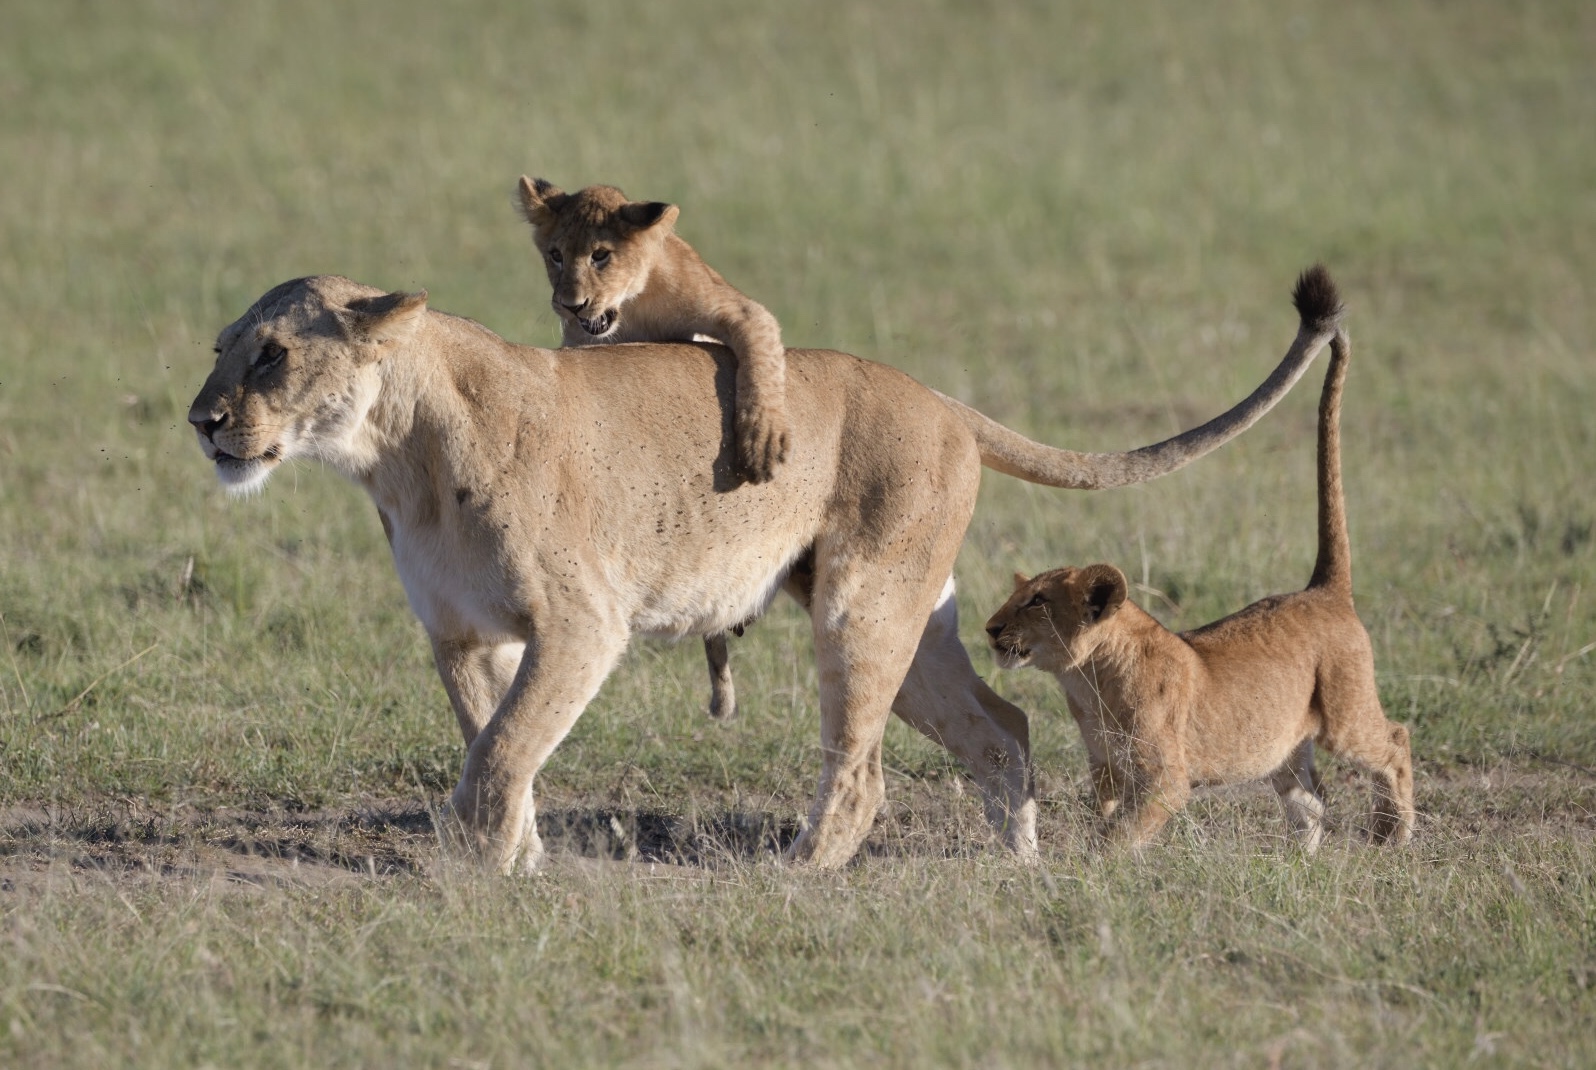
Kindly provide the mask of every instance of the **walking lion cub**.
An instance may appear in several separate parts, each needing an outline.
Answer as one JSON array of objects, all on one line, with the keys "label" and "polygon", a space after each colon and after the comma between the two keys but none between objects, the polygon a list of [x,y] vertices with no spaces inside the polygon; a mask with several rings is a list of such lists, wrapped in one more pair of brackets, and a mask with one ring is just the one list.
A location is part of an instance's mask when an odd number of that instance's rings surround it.
[{"label": "walking lion cub", "polygon": [[[1103,830],[1112,843],[1139,846],[1151,840],[1188,799],[1192,786],[1239,782],[1268,776],[1281,799],[1290,830],[1308,852],[1322,839],[1324,806],[1313,761],[1315,743],[1368,769],[1376,782],[1372,839],[1396,844],[1409,840],[1414,822],[1412,766],[1408,729],[1386,719],[1377,695],[1371,642],[1354,609],[1339,449],[1339,410],[1350,352],[1347,334],[1337,327],[1321,398],[1318,441],[1318,555],[1312,578],[1304,591],[1266,598],[1228,617],[1187,633],[1172,633],[1127,598],[1127,580],[1120,570],[1109,564],[1051,570],[1029,580],[1017,575],[1015,592],[986,625],[998,661],[1005,669],[1032,666],[1057,676],[1085,740]],[[1298,307],[1342,308],[1327,272],[1316,266],[1299,279],[1294,297]]]}]

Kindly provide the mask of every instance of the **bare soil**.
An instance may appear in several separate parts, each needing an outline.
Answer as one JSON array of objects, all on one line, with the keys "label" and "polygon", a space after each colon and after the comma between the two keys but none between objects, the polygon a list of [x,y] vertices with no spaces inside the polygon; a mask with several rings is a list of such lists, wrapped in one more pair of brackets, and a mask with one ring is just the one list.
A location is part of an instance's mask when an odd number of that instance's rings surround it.
[{"label": "bare soil", "polygon": [[[159,882],[200,882],[237,890],[338,885],[427,872],[439,859],[433,809],[414,799],[364,799],[322,810],[155,807],[130,799],[97,799],[66,806],[18,804],[0,811],[0,892],[45,884],[67,888],[83,882],[128,886]],[[552,863],[586,860],[635,865],[704,868],[777,856],[797,835],[796,807],[767,811],[727,807],[721,799],[694,799],[678,814],[611,800],[545,798],[538,824]],[[1479,838],[1596,838],[1596,770],[1561,762],[1535,759],[1480,768],[1454,766],[1425,770],[1420,777],[1417,850]],[[888,787],[891,800],[861,854],[866,857],[971,855],[993,850],[971,790],[957,781],[900,779]],[[1174,833],[1199,846],[1229,840],[1262,846],[1283,839],[1278,807],[1266,785],[1199,792]],[[1090,848],[1090,816],[1080,780],[1043,776],[1041,833],[1044,857],[1061,857]],[[1336,769],[1327,776],[1331,836],[1361,840],[1368,785],[1352,770]]]}]

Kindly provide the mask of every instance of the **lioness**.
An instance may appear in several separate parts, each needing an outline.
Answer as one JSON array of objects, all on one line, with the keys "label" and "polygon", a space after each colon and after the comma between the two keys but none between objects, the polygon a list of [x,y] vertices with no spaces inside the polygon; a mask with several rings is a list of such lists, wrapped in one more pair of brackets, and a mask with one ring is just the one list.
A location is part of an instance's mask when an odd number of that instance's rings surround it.
[{"label": "lioness", "polygon": [[[570,347],[608,343],[713,340],[729,346],[737,360],[734,417],[736,447],[740,468],[754,483],[769,481],[787,454],[789,439],[784,403],[785,355],[779,324],[768,310],[733,287],[673,231],[678,207],[660,202],[631,202],[615,187],[595,185],[567,194],[544,179],[521,176],[518,186],[519,203],[544,263],[553,291],[550,301],[563,326],[562,346]],[[719,718],[735,716],[736,702],[725,632],[704,638],[711,685],[710,715]]]},{"label": "lioness", "polygon": [[[1016,575],[1016,591],[986,626],[1000,666],[1032,666],[1055,674],[1085,740],[1099,811],[1111,842],[1144,845],[1184,805],[1194,784],[1234,783],[1269,776],[1281,799],[1290,830],[1309,852],[1321,842],[1324,808],[1313,763],[1314,742],[1367,768],[1377,781],[1373,839],[1401,843],[1409,839],[1414,819],[1409,730],[1386,719],[1378,699],[1371,644],[1353,606],[1350,547],[1344,509],[1339,448],[1339,410],[1349,355],[1347,335],[1337,331],[1321,397],[1318,448],[1319,555],[1309,586],[1299,593],[1271,596],[1213,624],[1176,635],[1128,600],[1126,578],[1108,563],[1049,571],[1028,580]],[[1317,269],[1303,276],[1297,290],[1298,308],[1341,307],[1327,275]]]},{"label": "lioness", "polygon": [[711,635],[760,613],[785,584],[809,610],[819,671],[823,762],[817,795],[791,857],[837,867],[853,855],[885,800],[880,744],[889,710],[945,746],[969,768],[1004,842],[1023,857],[1037,852],[1026,715],[985,687],[959,642],[950,571],[974,505],[982,464],[1058,487],[1094,488],[1136,482],[1173,470],[1245,429],[1280,398],[1335,331],[1326,309],[1307,307],[1294,344],[1264,385],[1222,417],[1161,444],[1126,454],[1080,454],[1039,445],[885,366],[830,351],[793,351],[787,375],[788,414],[800,423],[787,462],[772,482],[748,485],[733,477],[734,356],[717,345],[656,345],[550,350],[513,345],[473,321],[427,310],[425,293],[391,293],[327,275],[279,284],[218,335],[216,364],[188,415],[223,484],[237,493],[258,489],[284,460],[317,457],[360,483],[375,501],[411,606],[425,627],[468,750],[451,805],[460,841],[497,871],[534,867],[542,855],[531,796],[535,775],[622,655],[631,634]]}]

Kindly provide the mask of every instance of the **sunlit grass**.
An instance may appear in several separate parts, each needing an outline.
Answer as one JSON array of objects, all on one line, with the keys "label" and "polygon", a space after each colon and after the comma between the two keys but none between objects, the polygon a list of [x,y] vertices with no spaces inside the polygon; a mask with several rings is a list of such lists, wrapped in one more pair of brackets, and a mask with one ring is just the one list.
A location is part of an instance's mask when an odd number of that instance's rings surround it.
[{"label": "sunlit grass", "polygon": [[[20,6],[0,41],[0,455],[0,808],[0,994],[0,1064],[882,1064],[1428,1065],[1590,1062],[1592,779],[1596,758],[1596,432],[1589,280],[1596,276],[1594,13],[1583,4],[867,5],[392,5],[363,18],[326,4]],[[713,724],[698,645],[637,644],[548,767],[539,788],[548,813],[712,832],[686,868],[582,861],[575,838],[528,884],[433,873],[424,817],[459,774],[459,738],[368,502],[328,471],[299,465],[244,503],[222,499],[185,423],[215,332],[275,282],[320,271],[411,289],[518,340],[553,343],[558,335],[510,190],[523,171],[572,187],[599,180],[682,205],[679,229],[725,276],[776,311],[791,344],[833,346],[891,363],[1037,437],[1082,449],[1133,447],[1200,421],[1250,390],[1290,342],[1294,273],[1323,258],[1346,291],[1355,351],[1343,422],[1356,584],[1388,713],[1413,727],[1422,823],[1413,852],[1373,852],[1354,836],[1367,785],[1333,767],[1331,808],[1344,833],[1312,862],[1282,853],[1271,800],[1203,801],[1142,859],[1099,859],[1086,849],[1081,748],[1051,679],[991,672],[978,629],[1017,571],[1108,559],[1172,627],[1191,627],[1306,580],[1312,564],[1314,375],[1249,434],[1182,474],[1095,496],[988,479],[957,571],[967,640],[980,671],[1034,715],[1046,865],[1032,874],[981,848],[980,809],[943,753],[895,723],[885,745],[892,806],[859,866],[837,876],[789,871],[716,834],[796,822],[819,769],[808,622],[784,604],[732,646],[744,716]],[[252,850],[271,866],[258,885],[226,880]],[[322,846],[293,877],[281,844]],[[408,814],[394,825],[358,817],[373,805]]]}]

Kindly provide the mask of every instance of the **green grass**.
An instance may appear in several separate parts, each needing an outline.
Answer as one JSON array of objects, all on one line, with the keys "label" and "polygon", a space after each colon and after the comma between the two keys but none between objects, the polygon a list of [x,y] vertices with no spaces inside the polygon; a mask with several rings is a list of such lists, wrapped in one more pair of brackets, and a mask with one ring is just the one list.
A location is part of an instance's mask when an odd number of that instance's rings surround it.
[{"label": "green grass", "polygon": [[[1590,280],[1596,276],[1596,11],[1578,3],[715,5],[392,4],[358,16],[327,4],[146,3],[16,6],[0,44],[0,746],[0,1065],[1069,1065],[1584,1065],[1593,1061],[1596,765],[1596,386]],[[837,347],[891,363],[1038,438],[1091,450],[1147,443],[1223,409],[1272,368],[1296,325],[1286,297],[1296,271],[1322,257],[1346,291],[1355,349],[1343,424],[1356,583],[1389,714],[1413,727],[1422,824],[1412,851],[1373,851],[1354,835],[1367,784],[1331,766],[1336,836],[1312,862],[1283,853],[1273,801],[1250,793],[1203,799],[1142,858],[1102,859],[1087,849],[1082,750],[1049,677],[993,673],[978,630],[1017,570],[1113,560],[1169,625],[1188,628],[1305,581],[1312,563],[1314,375],[1248,435],[1176,477],[1108,494],[1066,494],[990,476],[958,569],[966,642],[995,686],[1033,713],[1046,862],[1032,873],[985,849],[978,807],[945,755],[894,723],[886,741],[892,809],[848,872],[820,875],[776,866],[764,853],[803,812],[819,769],[814,675],[805,620],[783,604],[732,647],[744,717],[712,724],[698,645],[637,644],[541,777],[551,870],[533,881],[493,881],[438,870],[425,815],[459,774],[458,734],[367,501],[333,474],[302,465],[245,503],[223,500],[184,422],[216,332],[277,281],[319,271],[432,293],[432,303],[522,340],[554,344],[557,328],[511,190],[523,171],[572,187],[599,180],[682,205],[679,229],[723,274],[776,312],[790,344]]]}]

